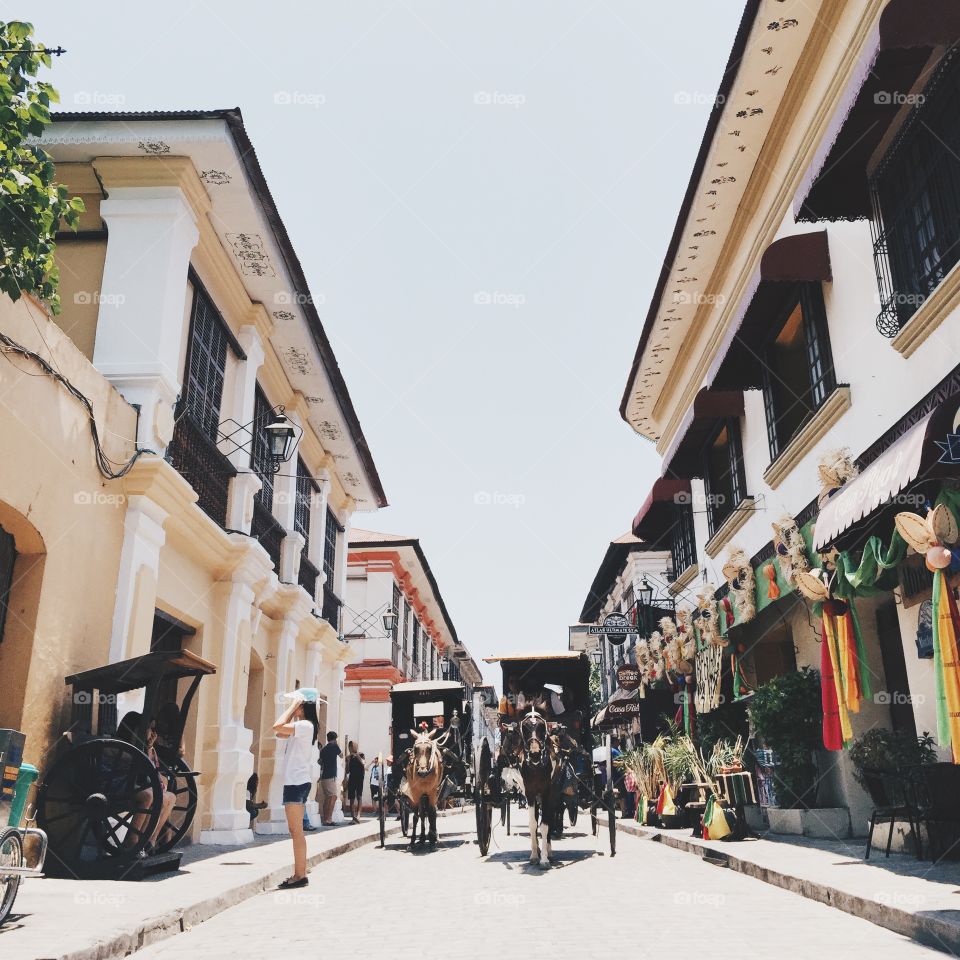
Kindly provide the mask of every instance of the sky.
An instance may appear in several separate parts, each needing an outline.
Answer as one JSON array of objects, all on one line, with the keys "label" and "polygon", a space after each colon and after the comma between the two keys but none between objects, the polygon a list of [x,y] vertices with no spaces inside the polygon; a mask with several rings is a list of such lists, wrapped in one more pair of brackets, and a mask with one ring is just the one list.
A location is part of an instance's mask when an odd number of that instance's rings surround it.
[{"label": "sky", "polygon": [[626,532],[660,467],[654,447],[620,420],[618,407],[657,276],[743,7],[742,0],[676,0],[672,4],[613,0],[381,0],[145,4],[100,0],[95,4],[33,2],[28,12],[1,1],[4,19],[30,19],[41,42],[67,49],[50,74],[65,110],[207,109],[238,106],[330,337],[391,504],[377,513],[355,515],[355,526],[419,537],[458,633],[476,658],[515,649],[563,649],[609,541]]}]

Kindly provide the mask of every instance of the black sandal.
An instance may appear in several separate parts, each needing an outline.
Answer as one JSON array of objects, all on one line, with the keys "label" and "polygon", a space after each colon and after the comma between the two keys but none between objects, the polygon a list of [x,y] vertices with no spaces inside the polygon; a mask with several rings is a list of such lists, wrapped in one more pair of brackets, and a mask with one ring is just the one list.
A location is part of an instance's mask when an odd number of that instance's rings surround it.
[{"label": "black sandal", "polygon": [[278,889],[292,889],[304,887],[308,885],[309,881],[307,875],[297,880],[291,877],[285,880],[278,885]]}]

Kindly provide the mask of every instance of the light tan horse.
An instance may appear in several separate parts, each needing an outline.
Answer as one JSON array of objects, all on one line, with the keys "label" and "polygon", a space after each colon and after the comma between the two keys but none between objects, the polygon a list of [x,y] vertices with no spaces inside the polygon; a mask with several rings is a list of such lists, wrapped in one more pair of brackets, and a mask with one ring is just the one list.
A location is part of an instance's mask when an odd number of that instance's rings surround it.
[{"label": "light tan horse", "polygon": [[[443,779],[443,764],[441,747],[448,734],[436,740],[434,736],[438,731],[434,729],[429,731],[410,730],[416,740],[410,749],[410,758],[406,770],[406,781],[403,788],[413,811],[413,823],[410,834],[411,847],[416,841],[416,829],[419,818],[421,832],[420,843],[428,839],[431,846],[437,843],[436,819],[438,798]],[[430,822],[429,837],[425,836],[427,818]]]}]

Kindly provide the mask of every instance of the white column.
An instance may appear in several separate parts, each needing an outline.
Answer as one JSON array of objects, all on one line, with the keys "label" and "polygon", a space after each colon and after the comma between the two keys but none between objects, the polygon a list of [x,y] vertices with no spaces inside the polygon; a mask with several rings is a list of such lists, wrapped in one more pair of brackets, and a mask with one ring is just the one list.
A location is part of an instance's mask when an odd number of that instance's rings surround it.
[{"label": "white column", "polygon": [[323,571],[323,556],[325,537],[327,511],[330,487],[330,474],[325,468],[315,475],[319,490],[314,492],[312,498],[311,539],[308,553],[310,561],[321,571],[318,580],[318,587],[322,586],[325,581],[325,575]]},{"label": "white column", "polygon": [[335,577],[334,592],[342,601],[345,597],[346,589],[348,541],[352,516],[350,513],[345,513],[342,521],[343,532],[339,538],[336,555]]},{"label": "white column", "polygon": [[251,841],[253,836],[245,806],[245,786],[253,770],[252,733],[244,724],[255,595],[253,584],[263,576],[262,560],[255,559],[234,572],[232,581],[216,583],[213,592],[217,616],[207,629],[214,631],[213,651],[218,659],[216,726],[205,729],[202,761],[209,808],[209,826],[201,832],[200,842],[215,844],[243,844]]},{"label": "white column", "polygon": [[[113,663],[148,651],[148,646],[143,649],[144,637],[131,636],[132,626],[138,634],[145,632],[142,624],[133,623],[138,596],[138,582],[142,593],[152,582],[153,596],[150,606],[150,627],[152,627],[152,610],[155,605],[156,589],[160,560],[160,553],[165,541],[164,523],[169,514],[148,497],[134,494],[128,498],[124,524],[124,537],[122,545],[110,646],[109,661]],[[149,645],[149,632],[145,640]],[[141,604],[145,603],[148,598],[143,598]]]},{"label": "white column", "polygon": [[[265,768],[261,781],[262,792],[268,806],[254,826],[258,834],[286,833],[287,829],[282,802],[282,795],[284,782],[283,767],[284,743],[274,739],[272,765],[261,750],[261,766]],[[275,684],[271,707],[278,715],[283,707],[282,694],[292,689],[296,640],[298,624],[285,617],[277,634],[275,652]]]},{"label": "white column", "polygon": [[179,357],[184,328],[184,305],[190,255],[199,237],[194,211],[180,187],[176,186],[112,187],[99,209],[109,233],[103,273],[93,364],[130,403],[140,407],[137,443],[162,455],[172,436],[173,424],[172,408],[179,391]]},{"label": "white column", "polygon": [[[281,544],[279,579],[286,583],[296,583],[298,579],[301,554],[305,543],[304,537],[295,530],[295,521],[298,460],[297,453],[299,443],[287,461],[282,464],[274,484],[273,514],[287,533]],[[301,418],[295,410],[286,414],[297,427],[301,428]]]},{"label": "white column", "polygon": [[[228,529],[249,533],[251,528],[254,497],[262,485],[258,477],[252,473],[250,467],[252,434],[247,430],[239,430],[234,439],[245,447],[230,449],[233,444],[221,441],[221,448],[239,472],[230,481],[226,525]],[[261,336],[254,325],[246,324],[239,329],[238,339],[247,359],[239,364],[239,369],[233,383],[233,391],[228,403],[222,403],[222,419],[233,418],[241,428],[253,420],[257,372],[264,362],[264,350]],[[230,429],[237,430],[237,426],[231,425]]]}]

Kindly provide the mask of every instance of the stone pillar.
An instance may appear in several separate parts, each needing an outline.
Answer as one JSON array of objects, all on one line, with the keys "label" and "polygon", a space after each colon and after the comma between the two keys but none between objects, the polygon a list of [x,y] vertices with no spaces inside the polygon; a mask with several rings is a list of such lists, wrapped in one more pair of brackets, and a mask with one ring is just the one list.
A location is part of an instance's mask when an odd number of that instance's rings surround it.
[{"label": "stone pillar", "polygon": [[238,449],[233,442],[222,441],[221,448],[239,472],[230,480],[226,524],[227,528],[249,534],[251,528],[254,496],[262,488],[261,480],[250,471],[252,433],[241,428],[253,421],[257,372],[264,362],[264,350],[261,336],[253,324],[246,324],[239,329],[238,339],[247,359],[242,363],[233,383],[232,397],[222,405],[223,419],[232,418],[238,425],[230,425],[230,429],[238,431],[233,439],[246,447]]},{"label": "stone pillar", "polygon": [[[288,533],[281,544],[280,568],[278,572],[280,581],[284,583],[298,583],[300,560],[305,541],[304,537],[295,530],[295,520],[298,462],[297,447],[292,452],[289,460],[282,464],[274,483],[273,515]],[[295,411],[288,411],[287,416],[298,428],[302,425],[300,415]]]},{"label": "stone pillar", "polygon": [[117,662],[149,651],[151,637],[161,550],[165,541],[164,523],[169,514],[146,495],[129,495],[124,523],[124,536],[121,554],[109,656],[109,662]]},{"label": "stone pillar", "polygon": [[[271,645],[274,667],[270,674],[269,696],[265,699],[278,716],[284,707],[283,694],[294,689],[297,640],[302,620],[309,612],[304,605],[297,603],[282,620]],[[284,775],[283,766],[285,745],[284,741],[274,737],[261,747],[261,792],[268,805],[254,826],[258,834],[275,834],[288,832],[282,802]],[[311,649],[320,645],[313,643],[309,652],[301,686],[315,686],[319,663],[319,649],[314,656]],[[308,812],[316,814],[316,804],[311,791],[311,802],[308,806]],[[319,775],[319,765],[315,760],[314,783]]]},{"label": "stone pillar", "polygon": [[212,592],[216,616],[207,629],[211,636],[209,655],[218,665],[216,700],[216,723],[203,731],[202,764],[208,805],[199,842],[214,844],[242,844],[251,841],[253,836],[245,806],[247,780],[253,771],[252,732],[244,724],[251,641],[254,625],[255,585],[267,576],[266,565],[268,561],[251,545],[229,580],[218,582]]},{"label": "stone pillar", "polygon": [[330,485],[329,470],[323,469],[315,477],[319,489],[312,494],[311,539],[308,554],[310,560],[320,572],[317,583],[319,593],[326,580],[326,576],[323,568],[323,556]]},{"label": "stone pillar", "polygon": [[[109,194],[99,207],[109,235],[102,279],[93,364],[140,413],[137,444],[162,455],[173,433],[173,407],[180,388],[179,369],[181,343],[186,332],[184,323],[188,268],[192,251],[199,238],[196,207],[209,203],[189,159],[176,157],[171,165],[147,158],[100,158],[93,163]],[[190,175],[196,183],[185,184]]]}]

